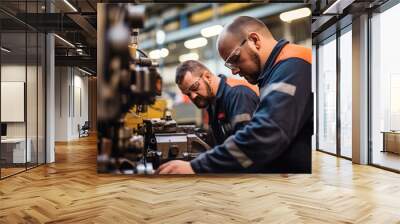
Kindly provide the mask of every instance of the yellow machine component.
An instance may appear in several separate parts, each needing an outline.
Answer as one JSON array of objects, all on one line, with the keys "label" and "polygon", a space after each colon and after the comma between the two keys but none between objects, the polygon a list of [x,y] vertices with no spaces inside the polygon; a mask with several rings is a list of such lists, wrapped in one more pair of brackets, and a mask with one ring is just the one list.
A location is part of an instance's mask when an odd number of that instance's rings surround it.
[{"label": "yellow machine component", "polygon": [[144,118],[145,119],[156,118],[160,118],[164,117],[166,109],[167,109],[167,101],[164,99],[157,99],[153,105],[148,105],[147,108],[147,112],[137,114],[133,112],[137,111],[136,110],[136,105],[132,108],[130,113],[127,113],[124,119],[125,121],[125,126],[131,128],[137,129],[138,125],[143,123]]},{"label": "yellow machine component", "polygon": [[171,22],[167,24],[163,27],[164,31],[169,32],[171,31],[178,30],[180,26],[180,22],[178,21],[173,21],[175,22]]},{"label": "yellow machine component", "polygon": [[[226,14],[246,8],[252,5],[251,3],[227,3],[220,6],[217,9],[219,15],[223,15]],[[190,16],[190,22],[193,24],[199,23],[208,20],[212,19],[214,13],[213,8],[209,8],[196,13]]]}]

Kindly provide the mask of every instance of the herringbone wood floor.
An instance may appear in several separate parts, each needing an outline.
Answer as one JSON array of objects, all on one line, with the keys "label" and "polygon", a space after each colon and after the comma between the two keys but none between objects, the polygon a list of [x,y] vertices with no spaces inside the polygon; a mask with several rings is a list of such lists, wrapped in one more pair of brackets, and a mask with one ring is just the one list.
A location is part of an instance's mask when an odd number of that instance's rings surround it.
[{"label": "herringbone wood floor", "polygon": [[96,139],[92,137],[66,144],[56,144],[56,163],[40,167],[7,179],[0,181],[0,223],[174,223],[351,223],[400,223],[400,175],[368,166],[352,165],[350,161],[336,158],[316,151],[313,156],[313,175],[291,175],[287,177],[276,175],[246,175],[183,177],[145,177],[98,175],[96,171]]}]

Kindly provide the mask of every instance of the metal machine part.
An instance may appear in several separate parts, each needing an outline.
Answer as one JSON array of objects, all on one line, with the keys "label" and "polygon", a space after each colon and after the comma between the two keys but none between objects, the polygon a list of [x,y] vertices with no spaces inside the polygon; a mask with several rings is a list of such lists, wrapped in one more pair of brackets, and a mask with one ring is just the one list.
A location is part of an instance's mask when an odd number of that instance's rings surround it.
[{"label": "metal machine part", "polygon": [[170,114],[166,114],[165,119],[147,119],[139,128],[127,128],[124,122],[125,115],[130,112],[132,108],[136,105],[136,113],[145,112],[149,105],[153,104],[157,96],[161,96],[162,80],[157,70],[158,64],[147,57],[146,53],[140,50],[140,45],[137,40],[144,23],[144,6],[132,4],[108,3],[98,3],[98,55],[98,124],[98,172],[105,173],[140,174],[153,174],[155,169],[163,163],[172,159],[179,159],[188,160],[192,159],[199,153],[210,148],[202,139],[203,134],[193,126],[180,126],[171,118]]},{"label": "metal machine part", "polygon": [[197,135],[193,134],[179,133],[163,133],[161,134],[155,134],[156,144],[157,145],[156,150],[161,152],[161,158],[162,162],[176,159],[189,160],[196,155],[210,149],[210,147],[201,139]]},{"label": "metal machine part", "polygon": [[181,158],[182,160],[183,156],[183,152],[187,152],[187,136],[184,132],[179,134],[155,134],[156,145],[156,149],[161,152],[161,158],[163,161],[176,159]]},{"label": "metal machine part", "polygon": [[150,119],[144,120],[144,127],[141,128],[141,132],[145,137],[145,148],[154,155],[158,156],[155,160],[153,156],[147,156],[152,158],[153,163],[153,167],[157,168],[161,164],[174,159],[186,160],[188,161],[194,158],[200,153],[210,149],[211,148],[206,142],[206,133],[193,125],[177,125],[176,121],[171,119],[169,116],[164,119]]}]

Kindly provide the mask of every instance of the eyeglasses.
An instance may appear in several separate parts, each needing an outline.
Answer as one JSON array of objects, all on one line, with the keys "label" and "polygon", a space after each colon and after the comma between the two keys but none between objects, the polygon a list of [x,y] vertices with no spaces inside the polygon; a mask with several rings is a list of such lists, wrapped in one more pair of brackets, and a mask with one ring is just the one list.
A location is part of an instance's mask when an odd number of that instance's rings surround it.
[{"label": "eyeglasses", "polygon": [[239,58],[240,58],[240,48],[246,43],[247,39],[246,39],[241,42],[241,43],[237,48],[232,51],[232,52],[228,57],[225,62],[225,66],[231,70],[238,69],[237,63]]},{"label": "eyeglasses", "polygon": [[186,91],[182,91],[184,94],[189,96],[190,94],[190,92],[195,92],[199,90],[200,82],[199,82],[202,77],[202,74],[193,84],[188,87]]}]

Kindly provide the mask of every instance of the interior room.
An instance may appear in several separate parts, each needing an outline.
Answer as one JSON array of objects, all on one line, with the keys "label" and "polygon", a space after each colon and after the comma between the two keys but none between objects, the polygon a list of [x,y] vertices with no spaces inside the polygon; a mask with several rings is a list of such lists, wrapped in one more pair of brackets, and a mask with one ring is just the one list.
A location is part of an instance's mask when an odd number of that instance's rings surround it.
[{"label": "interior room", "polygon": [[[29,0],[1,0],[0,5],[0,115],[1,133],[0,156],[0,223],[321,223],[400,223],[400,193],[400,104],[400,67],[396,56],[400,49],[400,31],[396,29],[400,16],[400,2],[395,0],[350,0],[248,1],[244,2],[228,1],[167,1]],[[224,123],[229,110],[214,112],[220,86],[210,81],[212,75],[231,82],[241,82],[257,99],[249,116],[238,116],[244,127],[236,132],[224,131],[237,124],[235,118]],[[290,60],[305,64],[309,70],[301,80],[311,79],[307,84],[309,100],[292,98],[302,89],[288,82],[291,72],[283,75],[288,78],[282,87],[267,79],[265,89],[260,79],[263,73],[274,74],[279,66]],[[309,124],[310,128],[306,141],[309,151],[309,173],[286,169],[267,169],[275,165],[282,167],[291,159],[301,159],[301,144],[297,144],[303,133],[287,134]],[[248,26],[243,37],[240,32],[229,32],[237,27],[228,27],[240,17],[248,17],[267,28],[273,38],[259,37],[261,31]],[[200,62],[199,71],[205,71],[191,80],[189,87],[183,87],[188,73],[195,74],[190,68],[181,76],[182,65],[191,61]],[[268,113],[279,114],[278,105],[287,111],[290,105],[301,106],[303,100],[307,102],[305,109],[294,109],[276,122]],[[201,160],[211,163],[221,160],[221,166],[239,167],[244,169],[206,171],[207,165],[201,166]],[[303,51],[292,56],[282,55],[279,45],[285,41]],[[261,110],[267,110],[265,129],[259,132],[253,131]],[[276,39],[270,50],[258,51],[260,41]],[[294,123],[296,114],[307,113],[312,123]],[[230,109],[249,108],[250,100],[242,100]],[[210,97],[205,106],[201,107],[201,86]],[[239,64],[251,57],[248,68],[258,72],[247,72]],[[247,142],[237,143],[245,132],[254,137]],[[298,150],[298,155],[283,157],[290,147]],[[270,140],[282,139],[288,135],[290,140],[261,145]],[[255,144],[268,154],[257,157]],[[257,160],[266,161],[262,169],[256,169]],[[255,83],[251,83],[248,74],[257,75]],[[217,139],[220,127],[225,139]],[[276,155],[272,154],[275,146],[282,150]],[[301,73],[301,66],[296,66],[293,73]],[[226,161],[223,153],[236,160]],[[310,52],[310,61],[306,60],[305,52]],[[223,41],[229,34],[234,36],[228,41]],[[219,124],[212,123],[216,116]],[[279,124],[291,125],[287,129]],[[231,96],[225,101],[237,99]]]}]

